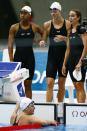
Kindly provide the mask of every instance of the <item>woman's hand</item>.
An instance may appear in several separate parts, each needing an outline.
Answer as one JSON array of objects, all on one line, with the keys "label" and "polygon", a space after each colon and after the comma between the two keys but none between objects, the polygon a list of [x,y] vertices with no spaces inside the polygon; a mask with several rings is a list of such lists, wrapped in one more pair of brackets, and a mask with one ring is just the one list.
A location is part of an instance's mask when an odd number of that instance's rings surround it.
[{"label": "woman's hand", "polygon": [[40,47],[45,47],[46,43],[44,40],[41,40],[39,43]]},{"label": "woman's hand", "polygon": [[54,40],[55,42],[66,41],[66,37],[61,35],[56,35],[54,38]]},{"label": "woman's hand", "polygon": [[75,68],[78,72],[80,70],[82,65],[82,60],[80,63],[79,61]]},{"label": "woman's hand", "polygon": [[62,69],[62,73],[65,77],[66,75],[66,67],[63,63]]}]

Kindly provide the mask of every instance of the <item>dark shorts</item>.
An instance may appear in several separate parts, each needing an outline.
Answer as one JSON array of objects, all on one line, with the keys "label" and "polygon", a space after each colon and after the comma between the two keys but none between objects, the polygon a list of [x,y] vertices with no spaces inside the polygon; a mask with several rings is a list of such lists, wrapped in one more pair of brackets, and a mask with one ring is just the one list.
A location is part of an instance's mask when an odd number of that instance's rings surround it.
[{"label": "dark shorts", "polygon": [[22,63],[21,68],[24,68],[29,69],[29,78],[26,79],[32,80],[34,75],[35,67],[35,60],[34,55],[31,55],[27,56],[23,54],[21,56],[17,53],[15,53],[14,57],[14,61],[17,62],[21,62]]},{"label": "dark shorts", "polygon": [[[77,81],[73,76],[73,72],[75,68],[76,67],[73,68],[69,66],[68,69],[70,76],[70,77],[73,82],[77,82]],[[81,69],[82,79],[78,82],[84,82],[85,81],[86,71],[86,70],[82,65]]]},{"label": "dark shorts", "polygon": [[46,77],[51,77],[55,79],[58,71],[58,77],[65,77],[67,76],[67,72],[66,71],[66,76],[65,76],[62,74],[62,70],[63,60],[65,58],[62,58],[58,57],[60,58],[56,57],[58,58],[56,59],[52,57],[51,59],[48,58],[46,70]]}]

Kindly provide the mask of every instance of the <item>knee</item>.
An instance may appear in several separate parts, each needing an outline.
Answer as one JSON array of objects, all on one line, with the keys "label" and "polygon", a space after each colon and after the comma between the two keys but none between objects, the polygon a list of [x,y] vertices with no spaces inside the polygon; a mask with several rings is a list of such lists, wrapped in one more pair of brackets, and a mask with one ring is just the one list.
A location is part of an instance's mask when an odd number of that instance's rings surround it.
[{"label": "knee", "polygon": [[77,82],[75,86],[76,90],[79,91],[83,91],[84,89],[84,85],[81,84]]},{"label": "knee", "polygon": [[61,80],[58,81],[59,89],[64,90],[65,90],[65,81]]},{"label": "knee", "polygon": [[50,80],[47,82],[48,88],[52,89],[50,88],[53,88],[54,83],[52,83],[54,82]]}]

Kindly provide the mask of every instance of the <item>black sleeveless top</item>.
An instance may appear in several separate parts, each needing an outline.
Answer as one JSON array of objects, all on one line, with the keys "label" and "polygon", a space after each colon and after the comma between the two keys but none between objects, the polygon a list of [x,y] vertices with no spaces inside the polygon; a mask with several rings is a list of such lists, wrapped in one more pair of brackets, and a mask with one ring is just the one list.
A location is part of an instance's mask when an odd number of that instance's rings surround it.
[{"label": "black sleeveless top", "polygon": [[22,52],[26,53],[28,50],[28,54],[30,50],[32,51],[33,42],[35,34],[34,33],[32,29],[32,25],[30,25],[30,27],[26,30],[22,29],[19,23],[19,29],[17,33],[16,34],[15,39],[16,51],[20,52],[24,53]]},{"label": "black sleeveless top", "polygon": [[69,61],[71,63],[74,65],[76,65],[78,62],[82,54],[84,46],[82,40],[80,36],[77,32],[73,33],[70,33],[70,48]]},{"label": "black sleeveless top", "polygon": [[49,48],[49,52],[53,53],[52,52],[58,53],[56,54],[58,55],[59,53],[59,56],[62,52],[63,56],[64,56],[66,48],[66,42],[64,41],[55,42],[54,39],[56,36],[57,35],[67,36],[66,22],[65,19],[63,25],[61,28],[57,29],[55,28],[52,22],[51,23],[51,27],[49,35],[49,39],[50,43]]},{"label": "black sleeveless top", "polygon": [[66,23],[65,19],[63,25],[61,28],[57,29],[55,28],[52,22],[51,23],[51,27],[49,37],[55,37],[55,35],[60,35],[67,36]]}]

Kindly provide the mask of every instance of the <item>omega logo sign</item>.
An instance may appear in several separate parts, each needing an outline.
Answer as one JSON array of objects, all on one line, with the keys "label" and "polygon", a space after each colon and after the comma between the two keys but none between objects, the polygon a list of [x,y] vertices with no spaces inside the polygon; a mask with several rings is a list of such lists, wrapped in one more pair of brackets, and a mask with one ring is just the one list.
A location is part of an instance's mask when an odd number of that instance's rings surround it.
[{"label": "omega logo sign", "polygon": [[85,111],[72,111],[72,116],[75,117],[87,117],[87,112]]}]

